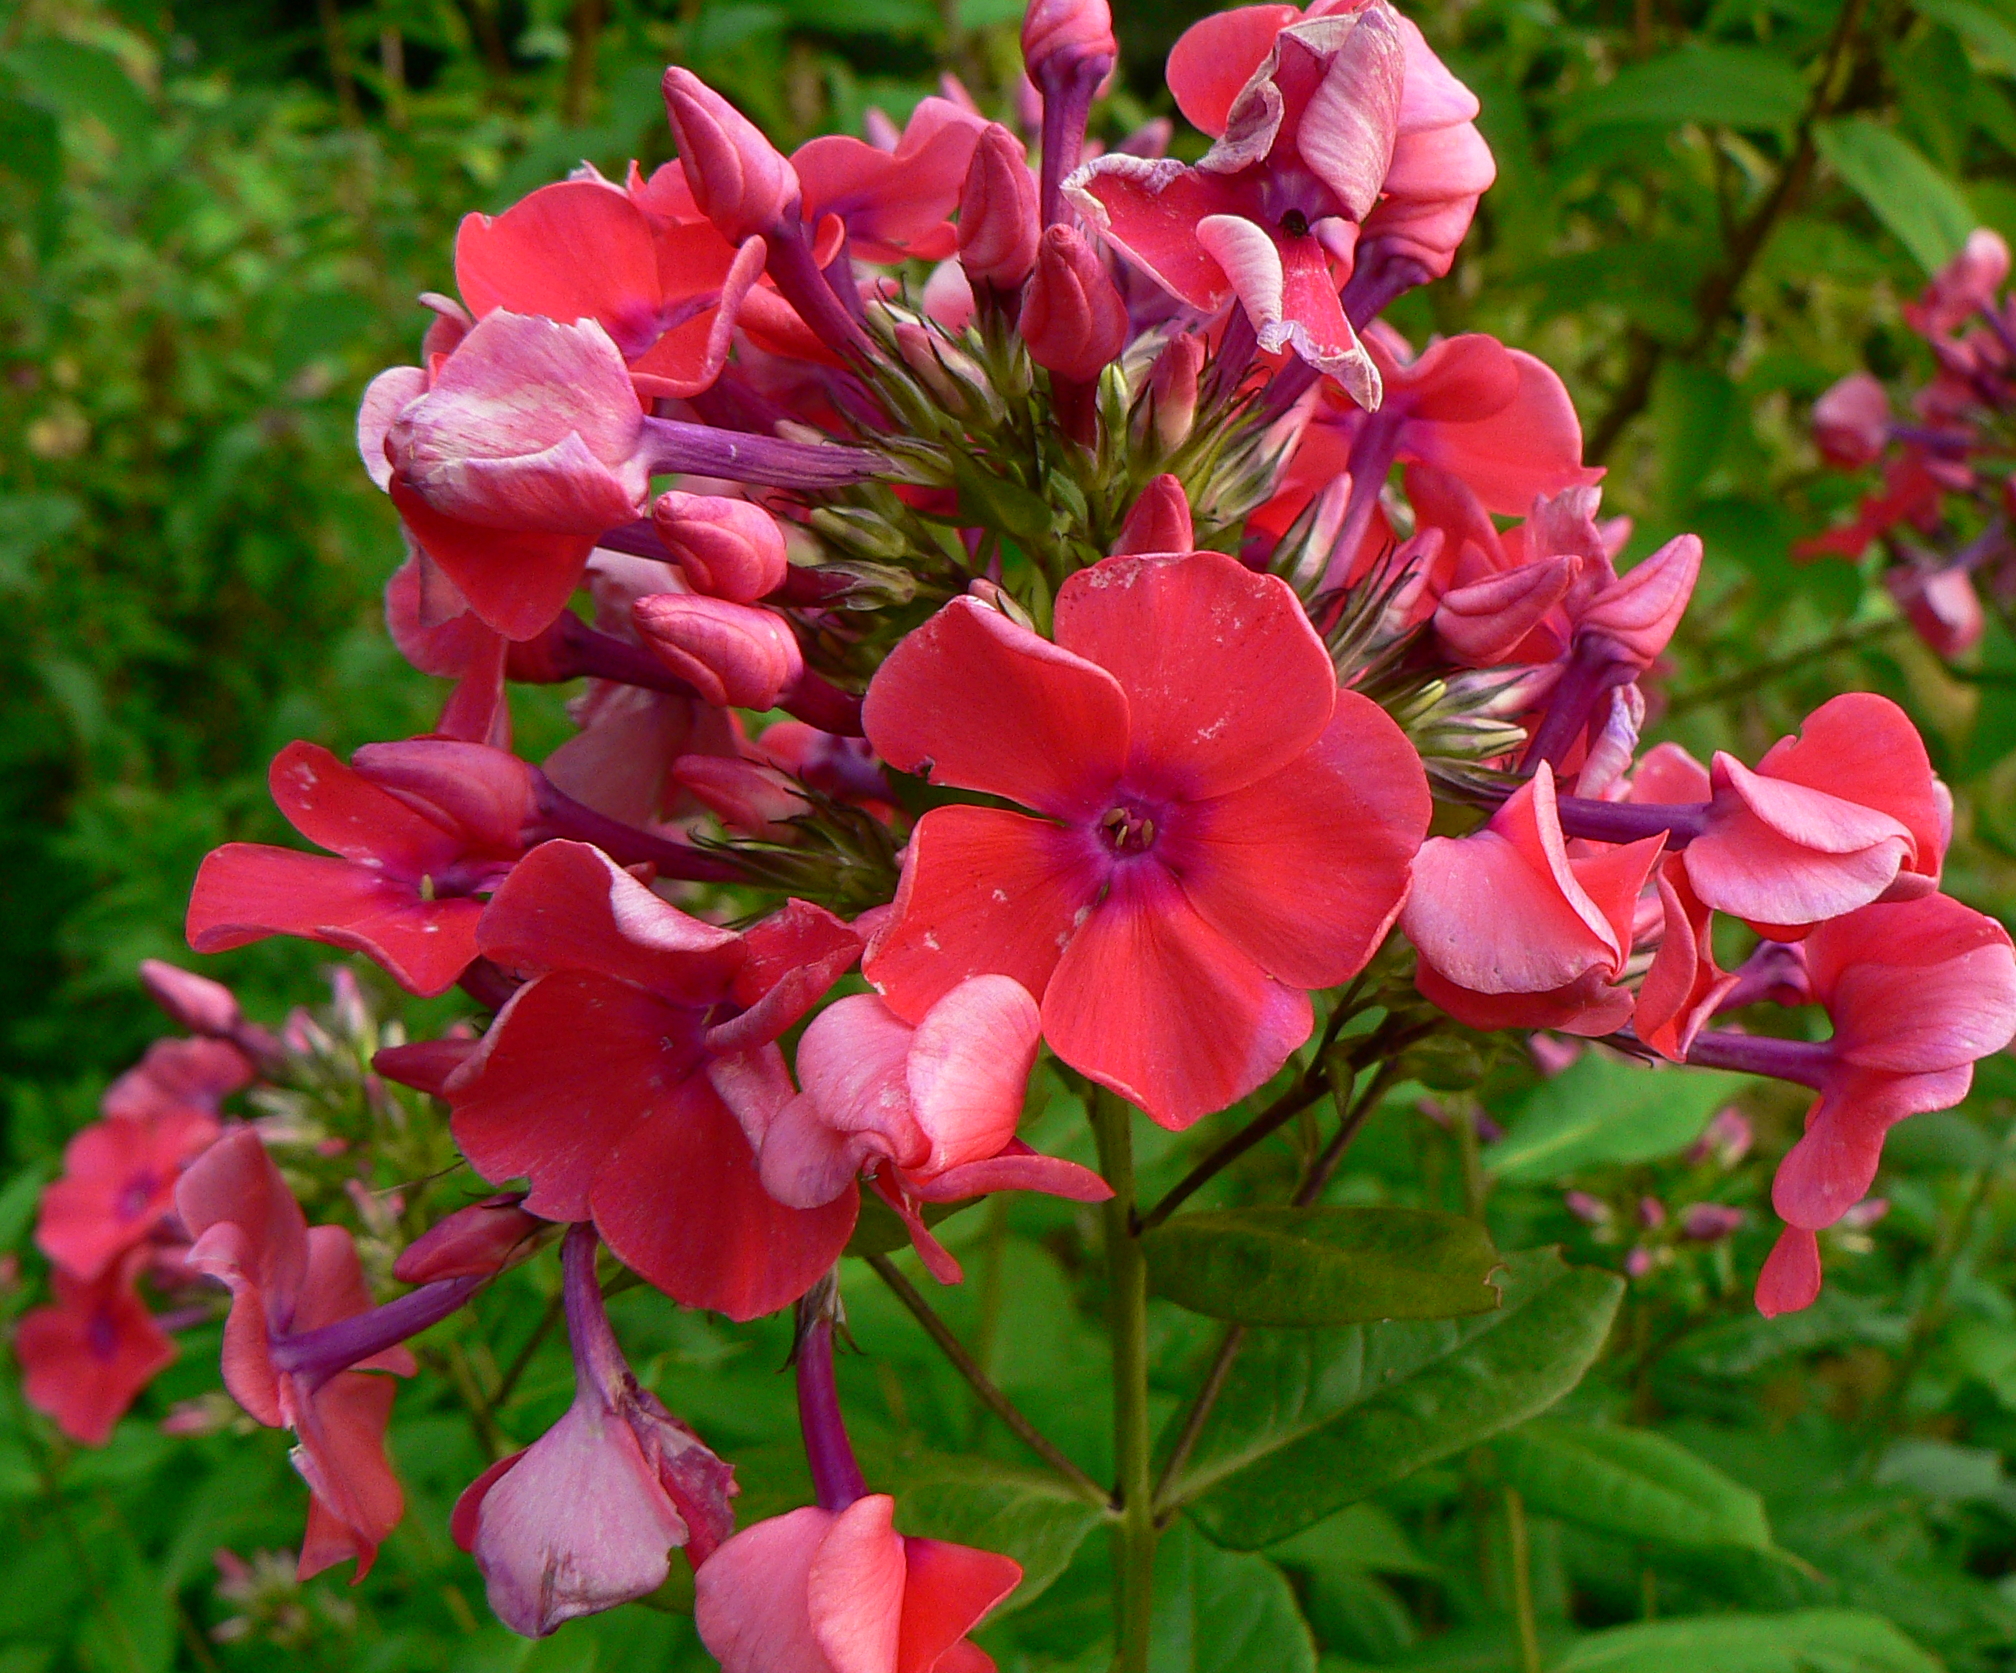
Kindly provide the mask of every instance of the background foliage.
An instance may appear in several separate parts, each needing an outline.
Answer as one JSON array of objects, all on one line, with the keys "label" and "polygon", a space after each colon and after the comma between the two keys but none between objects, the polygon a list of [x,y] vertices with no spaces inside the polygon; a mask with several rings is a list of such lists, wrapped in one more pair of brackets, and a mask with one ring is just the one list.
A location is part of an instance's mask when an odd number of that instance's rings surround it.
[{"label": "background foliage", "polygon": [[[419,290],[448,287],[451,229],[466,208],[497,209],[586,156],[609,170],[668,152],[657,75],[674,58],[725,90],[787,146],[881,105],[899,118],[947,66],[998,110],[1015,68],[1010,0],[16,0],[0,26],[0,592],[12,652],[0,684],[0,1085],[7,1139],[0,1219],[11,1313],[42,1293],[29,1217],[65,1139],[158,1025],[130,980],[138,957],[176,954],[188,878],[215,842],[283,834],[264,794],[265,761],[296,735],[342,748],[423,728],[438,697],[383,638],[375,598],[398,553],[393,517],[356,466],[351,414],[370,372],[411,355]],[[1458,1053],[1386,1098],[1331,1199],[1472,1209],[1506,1249],[1562,1243],[1578,1266],[1635,1270],[1602,1361],[1549,1417],[1390,1482],[1326,1519],[1294,1447],[1351,1434],[1377,1393],[1342,1375],[1356,1355],[1405,1367],[1398,1404],[1440,1401],[1480,1364],[1456,1325],[1264,1333],[1227,1405],[1271,1398],[1259,1367],[1313,1367],[1311,1405],[1271,1414],[1278,1446],[1167,1541],[1157,1660],[1168,1673],[1363,1667],[1600,1670],[1983,1670],[2016,1667],[2016,1188],[2010,1148],[2016,1073],[1991,1061],[1963,1111],[1912,1120],[1891,1143],[1884,1220],[1831,1234],[1828,1293],[1812,1312],[1766,1325],[1748,1310],[1748,1282],[1768,1243],[1766,1183],[1800,1108],[1770,1088],[1638,1075],[1590,1058],[1545,1084],[1526,1062],[1468,1063]],[[1394,310],[1416,335],[1481,328],[1545,356],[1567,376],[1638,551],[1684,527],[1707,538],[1710,564],[1673,654],[1660,735],[1754,755],[1833,690],[1877,688],[1910,706],[1958,800],[1948,891],[2008,921],[2016,896],[2016,635],[1999,619],[1970,667],[1941,668],[1856,568],[1786,555],[1854,496],[1804,439],[1811,397],[1858,364],[1891,379],[1929,370],[1897,307],[1977,221],[2016,237],[2016,8],[1996,0],[1444,0],[1408,8],[1481,98],[1500,176],[1453,276]],[[105,1452],[76,1452],[0,1387],[0,1673],[271,1667],[587,1669],[701,1665],[678,1611],[629,1608],[531,1648],[488,1621],[475,1573],[445,1540],[446,1505],[497,1445],[534,1436],[566,1398],[565,1355],[533,1341],[551,1274],[520,1273],[439,1336],[431,1394],[401,1396],[393,1441],[413,1505],[368,1583],[293,1585],[258,1557],[297,1538],[302,1497],[272,1432],[164,1438],[162,1411],[214,1385],[214,1343],[200,1333]],[[918,1524],[1014,1549],[1033,1581],[988,1640],[1007,1668],[1102,1668],[1103,1550],[1086,1511],[1030,1476],[880,1286],[850,1265],[849,1403]],[[1095,1474],[1105,1468],[1103,1340],[1084,1310],[1088,1230],[1066,1203],[983,1207],[945,1228],[971,1275],[944,1310],[994,1373]],[[664,1399],[739,1462],[756,1512],[800,1496],[779,1327],[730,1330],[638,1290],[617,1302],[617,1326]],[[1167,108],[1159,61],[1200,4],[1118,4],[1127,78],[1105,119],[1115,134]],[[216,963],[268,1021],[312,987],[314,950],[276,943]],[[1158,1302],[1155,1352],[1170,1411],[1217,1327]],[[1733,1169],[1688,1148],[1726,1097],[1746,1108],[1761,1142]],[[1231,1205],[1290,1178],[1308,1131],[1294,1128],[1215,1189]],[[1675,1228],[1692,1201],[1749,1210],[1734,1244],[1689,1244]],[[1151,1186],[1171,1183],[1232,1116],[1150,1151]],[[519,716],[528,755],[565,725],[546,693]],[[1562,1207],[1571,1186],[1611,1207],[1593,1230]],[[1512,1622],[1524,1590],[1541,1642],[1522,1649]],[[254,1566],[220,1595],[220,1547]]]}]

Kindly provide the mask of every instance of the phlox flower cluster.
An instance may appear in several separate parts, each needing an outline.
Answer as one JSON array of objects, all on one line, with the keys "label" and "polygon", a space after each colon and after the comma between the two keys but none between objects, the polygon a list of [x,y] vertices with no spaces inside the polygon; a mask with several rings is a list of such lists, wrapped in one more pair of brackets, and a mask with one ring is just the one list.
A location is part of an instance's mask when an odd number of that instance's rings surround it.
[{"label": "phlox flower cluster", "polygon": [[1904,313],[1905,322],[1931,351],[1936,373],[1900,403],[1873,373],[1859,370],[1823,393],[1811,412],[1814,438],[1826,465],[1857,474],[1881,466],[1881,486],[1860,500],[1850,521],[1805,540],[1794,553],[1859,561],[1874,544],[1884,555],[1884,583],[1916,633],[1940,657],[1957,658],[1979,642],[1986,627],[1983,594],[2004,616],[2016,594],[2016,543],[2012,543],[2011,412],[2016,409],[2016,305],[2005,292],[2012,258],[1998,233],[1981,227]]},{"label": "phlox flower cluster", "polygon": [[[663,81],[677,161],[615,181],[587,168],[461,230],[416,363],[378,376],[358,419],[363,464],[398,509],[408,553],[385,591],[388,631],[414,667],[451,683],[434,731],[337,756],[297,741],[273,762],[274,801],[314,851],[232,842],[203,862],[187,925],[201,954],[288,934],[367,956],[414,994],[466,990],[482,1025],[378,1051],[375,1074],[435,1098],[466,1167],[500,1189],[407,1245],[375,1298],[348,1231],[308,1223],[259,1126],[219,1118],[219,1101],[283,1055],[214,983],[153,973],[193,1039],[157,1048],[73,1147],[41,1223],[59,1302],[23,1326],[32,1400],[96,1440],[170,1349],[133,1285],[226,1287],[225,1385],[257,1422],[292,1430],[310,1497],[302,1571],[373,1553],[402,1509],[382,1441],[406,1342],[500,1270],[557,1240],[578,1394],[558,1425],[470,1485],[453,1517],[501,1619],[531,1635],[662,1586],[675,1550],[697,1571],[697,1628],[730,1673],[973,1673],[992,1665],[966,1634],[1020,1579],[1007,1557],[904,1535],[850,1452],[833,1382],[834,1269],[864,1213],[897,1217],[937,1281],[960,1281],[932,1211],[997,1190],[1103,1202],[1114,1182],[1017,1137],[1036,1061],[1177,1131],[1238,1103],[1373,996],[1405,1042],[1460,1028],[1598,1040],[1648,1061],[1777,1075],[1815,1095],[1773,1198],[1785,1229],[1756,1292],[1765,1313],[1807,1306],[1821,1287],[1818,1234],[1867,1197],[1889,1125],[1964,1096],[1974,1062],[2016,1034],[2016,957],[2000,925],[1939,892],[1951,805],[1907,716],[1878,695],[1838,695],[1755,762],[1638,741],[1656,674],[1703,560],[1687,534],[1626,569],[1563,382],[1542,361],[1481,334],[1410,345],[1381,310],[1449,271],[1494,169],[1473,97],[1389,0],[1244,7],[1199,22],[1169,58],[1170,93],[1203,138],[1174,158],[1159,127],[1098,149],[1087,115],[1118,54],[1103,0],[1034,0],[1024,25],[1028,126],[993,121],[954,83],[909,118],[781,153],[724,98],[678,66]],[[733,1470],[632,1376],[603,1308],[597,1259],[734,1321],[798,1306],[797,1386],[818,1503],[736,1531]],[[574,737],[537,764],[513,750],[509,682],[581,682]],[[1945,336],[1986,289],[1939,314],[1953,392],[1992,376],[2007,331]],[[1907,437],[1915,471],[1950,453]]]}]

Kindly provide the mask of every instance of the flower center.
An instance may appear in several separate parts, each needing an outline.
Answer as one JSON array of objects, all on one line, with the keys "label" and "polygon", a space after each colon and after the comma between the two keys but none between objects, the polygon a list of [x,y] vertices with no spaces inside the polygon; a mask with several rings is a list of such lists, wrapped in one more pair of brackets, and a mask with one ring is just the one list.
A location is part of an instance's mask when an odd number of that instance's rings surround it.
[{"label": "flower center", "polygon": [[1300,208],[1291,208],[1281,217],[1281,226],[1288,235],[1295,237],[1307,236],[1310,231],[1310,223],[1305,213]]},{"label": "flower center", "polygon": [[1100,821],[1100,831],[1109,848],[1118,855],[1138,854],[1153,846],[1157,832],[1155,821],[1148,813],[1125,805],[1115,805],[1108,810]]}]

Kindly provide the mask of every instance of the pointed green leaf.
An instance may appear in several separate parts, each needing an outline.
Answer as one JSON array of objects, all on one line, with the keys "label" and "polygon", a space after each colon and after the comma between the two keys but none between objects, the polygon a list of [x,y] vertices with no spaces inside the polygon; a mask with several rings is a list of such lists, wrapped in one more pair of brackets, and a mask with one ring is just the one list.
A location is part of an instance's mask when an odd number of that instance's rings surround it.
[{"label": "pointed green leaf", "polygon": [[1684,1668],[1722,1673],[1941,1673],[1940,1663],[1906,1639],[1892,1624],[1876,1615],[1837,1610],[1803,1610],[1780,1615],[1726,1615],[1651,1622],[1612,1629],[1581,1640],[1554,1667],[1553,1673],[1675,1673]]},{"label": "pointed green leaf", "polygon": [[1285,1576],[1264,1558],[1216,1549],[1180,1521],[1169,1529],[1156,1552],[1154,1605],[1149,1660],[1151,1673],[1316,1673],[1316,1656],[1312,1637]]},{"label": "pointed green leaf", "polygon": [[1211,1317],[1260,1325],[1322,1326],[1390,1319],[1450,1318],[1491,1311],[1499,1299],[1487,1278],[1502,1262],[1483,1227],[1466,1217],[1401,1207],[1249,1207],[1178,1216],[1143,1238],[1153,1289],[1182,1307]]},{"label": "pointed green leaf", "polygon": [[1268,1546],[1423,1467],[1535,1416],[1572,1389],[1603,1346],[1623,1288],[1615,1274],[1568,1267],[1554,1249],[1508,1257],[1499,1310],[1459,1321],[1409,1322],[1300,1331],[1255,1331],[1241,1355],[1191,1454],[1177,1495],[1213,1540],[1240,1550]]},{"label": "pointed green leaf", "polygon": [[1498,1439],[1492,1447],[1502,1473],[1533,1509],[1606,1532],[1673,1545],[1693,1547],[1735,1547],[1761,1552],[1771,1549],[1772,1539],[1761,1498],[1668,1437],[1647,1430],[1590,1427],[1538,1420]]},{"label": "pointed green leaf", "polygon": [[1650,1067],[1598,1052],[1588,1052],[1563,1073],[1541,1084],[1514,1118],[1504,1138],[1483,1150],[1484,1166],[1499,1179],[1524,1183],[1552,1181],[1586,1167],[1643,1162],[1674,1153],[1696,1140],[1714,1112],[1748,1084],[1745,1076],[1688,1068]]},{"label": "pointed green leaf", "polygon": [[1691,122],[1757,130],[1787,129],[1797,118],[1807,102],[1807,87],[1797,68],[1783,56],[1755,47],[1700,42],[1622,70],[1609,82],[1580,97],[1563,112],[1567,121],[1577,130],[1617,124],[1654,124],[1665,127]]},{"label": "pointed green leaf", "polygon": [[1859,117],[1819,123],[1813,132],[1820,155],[1930,274],[1954,256],[1979,221],[1959,186],[1902,137],[1867,118]]}]

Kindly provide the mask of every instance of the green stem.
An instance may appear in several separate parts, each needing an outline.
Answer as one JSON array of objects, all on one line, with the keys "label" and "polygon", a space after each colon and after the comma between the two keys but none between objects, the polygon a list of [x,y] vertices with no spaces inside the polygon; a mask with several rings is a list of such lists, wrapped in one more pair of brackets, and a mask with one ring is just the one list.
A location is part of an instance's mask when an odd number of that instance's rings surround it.
[{"label": "green stem", "polygon": [[1520,1673],[1543,1673],[1532,1589],[1530,1546],[1523,1499],[1516,1489],[1506,1486],[1503,1491],[1512,1597],[1520,1650]]},{"label": "green stem", "polygon": [[1157,1533],[1153,1509],[1147,1374],[1146,1315],[1146,1265],[1133,1225],[1136,1202],[1130,1106],[1111,1092],[1096,1089],[1091,1111],[1102,1173],[1115,1193],[1103,1207],[1113,1362],[1117,1522],[1114,1526],[1116,1645],[1113,1673],[1147,1673],[1152,1602],[1152,1572]]}]

